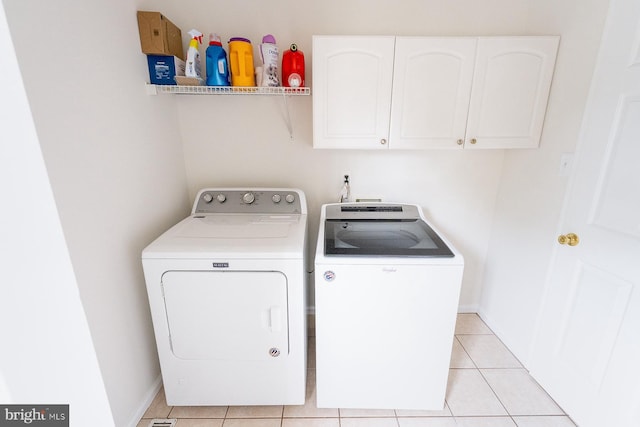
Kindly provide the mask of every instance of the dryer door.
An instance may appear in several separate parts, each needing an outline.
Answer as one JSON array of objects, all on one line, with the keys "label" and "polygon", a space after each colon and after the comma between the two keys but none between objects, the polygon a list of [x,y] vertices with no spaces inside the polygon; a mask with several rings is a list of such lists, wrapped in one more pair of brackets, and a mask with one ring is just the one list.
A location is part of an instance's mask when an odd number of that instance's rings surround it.
[{"label": "dryer door", "polygon": [[288,340],[287,280],[283,273],[270,271],[226,272],[201,271],[168,271],[161,277],[172,351],[177,358],[189,360],[267,360],[277,357],[286,357],[289,353]]}]

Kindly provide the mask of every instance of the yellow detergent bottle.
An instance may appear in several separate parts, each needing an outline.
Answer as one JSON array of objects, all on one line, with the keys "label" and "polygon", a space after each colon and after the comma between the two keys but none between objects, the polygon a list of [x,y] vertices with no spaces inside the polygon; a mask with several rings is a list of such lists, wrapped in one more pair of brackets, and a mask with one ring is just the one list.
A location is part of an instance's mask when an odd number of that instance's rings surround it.
[{"label": "yellow detergent bottle", "polygon": [[253,51],[251,43],[249,39],[238,37],[230,38],[229,45],[229,62],[231,74],[231,80],[232,86],[239,86],[252,87],[256,86],[253,58]]}]

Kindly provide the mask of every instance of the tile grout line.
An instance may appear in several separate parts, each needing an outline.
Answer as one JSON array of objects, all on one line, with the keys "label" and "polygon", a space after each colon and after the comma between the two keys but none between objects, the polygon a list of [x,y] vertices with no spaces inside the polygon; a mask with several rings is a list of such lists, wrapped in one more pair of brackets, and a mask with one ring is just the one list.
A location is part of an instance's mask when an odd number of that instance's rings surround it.
[{"label": "tile grout line", "polygon": [[[506,412],[509,418],[511,419],[515,426],[519,425],[514,421],[513,416],[511,413],[507,408],[493,388],[491,384],[480,369],[478,369],[478,371],[491,390]],[[511,369],[509,368],[500,368],[503,369]]]},{"label": "tile grout line", "polygon": [[[454,334],[454,338],[459,344],[465,353],[472,362],[475,368],[479,370],[479,368],[477,364],[473,358],[471,356],[463,344],[458,338],[458,335],[461,335],[459,334],[455,335]],[[467,334],[470,335],[477,335],[475,334]],[[460,369],[465,369],[463,368],[457,368]]]},{"label": "tile grout line", "polygon": [[[480,369],[478,365],[471,355],[467,350],[463,343],[458,339],[458,335],[492,335],[499,339],[490,328],[488,329],[492,332],[489,334],[454,334],[454,338],[456,339],[475,367],[475,368],[481,376],[490,389],[513,423],[517,426],[517,423],[513,419],[509,411],[506,407],[493,388]],[[457,417],[453,414],[453,410],[451,412],[455,422]],[[485,325],[487,325],[480,319]]]}]

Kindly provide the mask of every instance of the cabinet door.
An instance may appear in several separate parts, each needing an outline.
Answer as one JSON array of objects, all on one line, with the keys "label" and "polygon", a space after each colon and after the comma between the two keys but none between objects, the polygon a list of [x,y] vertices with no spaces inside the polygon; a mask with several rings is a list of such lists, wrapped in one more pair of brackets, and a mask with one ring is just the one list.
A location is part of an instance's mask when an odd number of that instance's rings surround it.
[{"label": "cabinet door", "polygon": [[457,37],[448,38],[430,37],[398,37],[396,41],[390,135],[390,149],[401,148],[416,149],[427,148],[461,148],[464,140],[475,60],[475,53],[477,38]]},{"label": "cabinet door", "polygon": [[555,62],[559,37],[491,37],[478,39],[475,69],[466,135],[465,148],[536,148],[539,144]]},{"label": "cabinet door", "polygon": [[315,148],[353,148],[382,149],[387,148],[392,81],[395,37],[351,36],[313,36],[313,131]]}]

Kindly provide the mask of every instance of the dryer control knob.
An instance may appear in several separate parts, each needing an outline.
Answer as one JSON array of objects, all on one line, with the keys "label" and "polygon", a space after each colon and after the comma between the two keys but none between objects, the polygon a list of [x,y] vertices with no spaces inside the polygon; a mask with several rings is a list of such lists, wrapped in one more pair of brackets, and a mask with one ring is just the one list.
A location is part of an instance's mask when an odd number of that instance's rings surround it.
[{"label": "dryer control knob", "polygon": [[207,203],[211,203],[213,199],[213,196],[211,194],[207,193],[205,193],[202,198]]},{"label": "dryer control knob", "polygon": [[254,202],[255,200],[255,196],[254,194],[249,192],[250,193],[245,193],[242,198],[243,202],[247,204],[250,204]]},{"label": "dryer control knob", "polygon": [[220,203],[224,203],[226,200],[226,196],[223,194],[221,193],[216,196],[216,200]]},{"label": "dryer control knob", "polygon": [[281,196],[278,194],[274,194],[272,197],[272,201],[275,203],[280,203],[281,199]]},{"label": "dryer control knob", "polygon": [[292,194],[287,194],[285,198],[286,202],[289,203],[293,203],[295,200],[295,196]]}]

